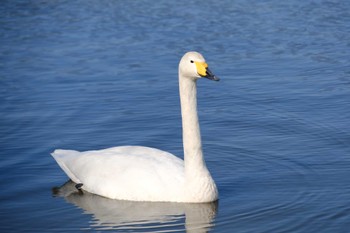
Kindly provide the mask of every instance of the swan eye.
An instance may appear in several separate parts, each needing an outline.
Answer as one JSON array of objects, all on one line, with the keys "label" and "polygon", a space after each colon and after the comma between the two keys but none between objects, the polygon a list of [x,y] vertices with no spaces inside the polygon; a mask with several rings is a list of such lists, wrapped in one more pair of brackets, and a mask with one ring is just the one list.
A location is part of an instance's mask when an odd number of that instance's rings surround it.
[{"label": "swan eye", "polygon": [[194,63],[194,61],[192,60],[189,61],[192,63]]}]

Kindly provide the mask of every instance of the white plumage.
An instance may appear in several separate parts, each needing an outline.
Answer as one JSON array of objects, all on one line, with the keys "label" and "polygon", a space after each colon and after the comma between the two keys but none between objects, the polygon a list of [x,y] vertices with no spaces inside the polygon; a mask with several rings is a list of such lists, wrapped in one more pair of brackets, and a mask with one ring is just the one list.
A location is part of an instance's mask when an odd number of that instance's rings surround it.
[{"label": "white plumage", "polygon": [[197,113],[196,92],[196,82],[198,78],[205,77],[214,80],[220,80],[210,72],[202,55],[196,52],[188,52],[182,58],[179,65],[179,80],[183,133],[184,161],[167,152],[152,148],[139,146],[122,146],[101,150],[81,152],[70,150],[57,149],[52,154],[59,165],[73,182],[83,184],[82,189],[95,194],[114,199],[138,201],[183,202],[211,202],[218,199],[218,192],[215,184],[207,168],[203,157],[199,125]]}]

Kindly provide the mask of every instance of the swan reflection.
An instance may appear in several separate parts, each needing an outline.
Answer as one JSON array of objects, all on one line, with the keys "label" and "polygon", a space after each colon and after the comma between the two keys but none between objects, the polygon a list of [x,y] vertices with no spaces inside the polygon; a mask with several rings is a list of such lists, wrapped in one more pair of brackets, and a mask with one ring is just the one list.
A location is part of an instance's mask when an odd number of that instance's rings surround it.
[{"label": "swan reflection", "polygon": [[208,232],[214,224],[213,223],[218,206],[218,202],[195,204],[182,203],[160,202],[141,202],[114,200],[106,198],[83,191],[78,191],[75,187],[75,182],[70,181],[58,188],[53,188],[53,192],[54,196],[64,197],[67,201],[79,207],[89,214],[93,214],[93,219],[91,222],[91,227],[100,230],[105,230],[136,231],[149,232],[183,230],[184,226],[187,232]]}]

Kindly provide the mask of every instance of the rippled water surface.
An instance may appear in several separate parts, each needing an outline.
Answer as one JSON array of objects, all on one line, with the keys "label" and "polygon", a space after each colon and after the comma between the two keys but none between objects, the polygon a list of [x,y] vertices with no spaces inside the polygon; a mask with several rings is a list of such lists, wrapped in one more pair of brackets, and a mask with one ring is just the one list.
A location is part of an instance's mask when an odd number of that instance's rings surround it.
[{"label": "rippled water surface", "polygon": [[[273,1],[106,1],[3,1],[0,5],[0,224],[0,232],[78,232],[82,231],[153,232],[349,232],[350,225],[350,1]],[[140,145],[154,147],[168,151],[182,157],[181,125],[177,75],[177,66],[180,58],[187,50],[196,50],[204,54],[212,70],[222,79],[218,83],[200,79],[198,85],[199,113],[205,158],[219,189],[220,199],[218,203],[203,204],[143,203],[111,200],[87,193],[80,195],[69,182],[59,190],[51,188],[64,184],[68,179],[49,154],[56,148],[83,150],[101,149],[121,145]]]}]

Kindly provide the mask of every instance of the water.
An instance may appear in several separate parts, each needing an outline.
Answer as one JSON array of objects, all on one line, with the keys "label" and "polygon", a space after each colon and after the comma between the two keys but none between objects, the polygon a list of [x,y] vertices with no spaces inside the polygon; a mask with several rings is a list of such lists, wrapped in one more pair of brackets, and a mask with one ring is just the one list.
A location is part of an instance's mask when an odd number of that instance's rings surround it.
[{"label": "water", "polygon": [[[174,231],[205,232],[347,232],[350,227],[350,42],[350,5],[348,1],[229,1],[179,1],[2,1],[0,8],[0,142],[1,148],[0,177],[0,232],[59,232],[102,231],[170,232]],[[216,83],[201,79],[198,85],[199,112],[206,162],[219,188],[220,198],[218,203],[197,205],[166,203],[140,203],[110,200],[94,195],[73,193],[69,183],[58,195],[53,195],[51,189],[66,182],[67,178],[49,154],[56,148],[84,150],[99,149],[122,145],[140,145],[154,147],[182,156],[180,112],[177,77],[177,66],[180,58],[187,50],[196,50],[204,54],[211,68],[222,80]]]}]

